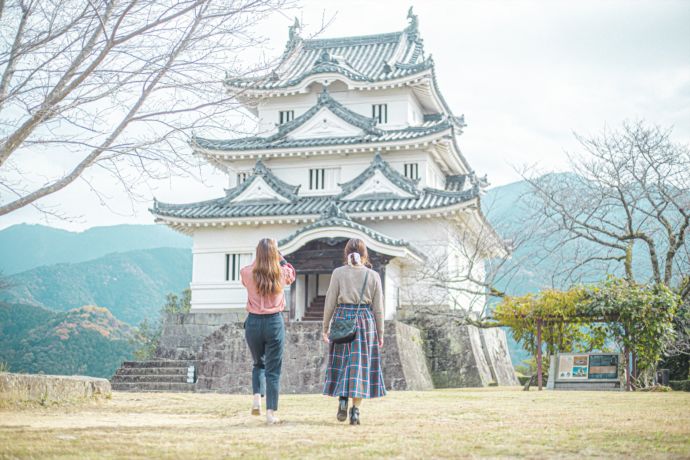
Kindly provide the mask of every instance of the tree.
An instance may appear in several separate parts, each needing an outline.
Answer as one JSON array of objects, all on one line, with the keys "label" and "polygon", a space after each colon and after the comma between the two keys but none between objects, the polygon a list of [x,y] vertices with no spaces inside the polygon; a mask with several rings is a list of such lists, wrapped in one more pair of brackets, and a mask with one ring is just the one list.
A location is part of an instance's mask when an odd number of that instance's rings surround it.
[{"label": "tree", "polygon": [[0,271],[0,292],[7,289],[12,287],[13,285],[11,281],[4,275],[2,271]]},{"label": "tree", "polygon": [[[636,358],[633,376],[638,386],[648,386],[653,380],[653,373],[659,360],[672,345],[674,338],[674,317],[679,305],[679,296],[663,284],[643,285],[623,279],[611,277],[604,282],[590,286],[575,286],[565,291],[549,289],[536,294],[529,294],[517,297],[506,296],[496,307],[490,320],[484,320],[483,327],[509,326],[516,339],[532,354],[538,353],[537,330],[541,328],[541,339],[546,348],[546,359],[557,352],[590,351],[604,348],[608,339],[613,340],[621,350],[627,350]],[[628,364],[627,353],[624,358]]]},{"label": "tree", "polygon": [[[583,152],[569,157],[572,174],[546,175],[539,177],[525,177],[531,186],[535,199],[536,210],[533,216],[550,236],[555,236],[556,246],[560,251],[569,250],[570,257],[562,272],[568,279],[577,281],[584,269],[593,265],[611,272],[620,269],[628,281],[649,281],[671,287],[679,285],[682,275],[690,272],[689,244],[690,210],[690,147],[672,142],[669,131],[637,121],[637,123],[625,123],[619,131],[606,130],[599,136],[587,137],[576,135]],[[686,299],[690,293],[687,289],[680,294]]]},{"label": "tree", "polygon": [[[98,167],[110,172],[130,194],[135,184],[145,178],[193,171],[187,142],[192,129],[229,129],[228,115],[239,109],[234,94],[223,94],[219,80],[226,71],[231,77],[243,71],[237,60],[237,53],[258,43],[251,33],[256,22],[289,0],[98,0],[85,2],[76,0],[4,0],[0,5],[0,216],[30,205],[40,207],[39,200],[68,186],[90,169]],[[62,176],[46,179],[31,178],[25,159],[48,153],[53,162],[67,165]],[[89,184],[94,192],[99,193],[96,184]]]},{"label": "tree", "polygon": [[[690,286],[682,280],[690,271],[690,147],[671,141],[671,131],[640,122],[623,124],[620,130],[606,130],[599,136],[586,137],[575,135],[583,149],[580,154],[569,156],[572,174],[546,175],[539,177],[525,177],[531,186],[535,199],[535,211],[532,217],[544,229],[545,241],[552,240],[554,244],[550,251],[562,254],[563,263],[561,273],[566,283],[581,281],[589,269],[606,273],[622,272],[630,284],[639,281],[673,288],[680,296],[682,305],[690,301]],[[666,359],[679,356],[674,365],[682,370],[687,369],[690,344],[685,308],[680,307],[675,320],[674,334],[677,338],[674,344],[666,348]]]},{"label": "tree", "polygon": [[[403,290],[409,302],[419,306],[424,305],[428,308],[419,308],[420,312],[438,314],[438,305],[452,305],[456,315],[484,316],[488,313],[486,301],[498,300],[513,292],[515,279],[523,276],[525,267],[536,260],[537,256],[528,247],[537,230],[534,226],[524,222],[515,222],[502,215],[492,216],[494,203],[483,206],[491,217],[491,222],[473,209],[455,219],[450,219],[438,226],[446,237],[438,247],[424,247],[425,261],[410,272],[417,282],[427,285],[428,289],[408,289]],[[520,206],[520,199],[515,199],[516,206]]]},{"label": "tree", "polygon": [[191,306],[191,288],[186,288],[180,296],[170,292],[166,297],[166,302],[161,308],[159,318],[153,322],[145,318],[139,325],[137,329],[137,337],[131,341],[137,346],[134,355],[137,360],[145,360],[154,357],[159,344],[160,338],[163,331],[163,324],[167,315],[172,314],[180,314],[189,313]]}]

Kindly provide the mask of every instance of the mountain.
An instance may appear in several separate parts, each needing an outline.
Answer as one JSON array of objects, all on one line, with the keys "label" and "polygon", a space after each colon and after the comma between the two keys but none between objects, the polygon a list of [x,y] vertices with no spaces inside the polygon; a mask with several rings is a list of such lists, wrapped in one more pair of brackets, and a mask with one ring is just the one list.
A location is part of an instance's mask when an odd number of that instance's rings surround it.
[{"label": "mountain", "polygon": [[190,249],[174,248],[159,248],[110,254],[87,262],[58,264],[39,267],[6,277],[11,286],[0,292],[0,299],[8,303],[31,305],[59,311],[64,311],[85,305],[99,305],[108,308],[117,319],[136,325],[145,318],[155,318],[169,293],[181,291],[187,287],[191,279],[192,258]]},{"label": "mountain", "polygon": [[139,340],[135,330],[128,325],[116,319],[105,307],[85,306],[64,312],[54,312],[38,307],[26,305],[0,303],[0,362],[7,364],[12,372],[38,373],[68,375],[85,375],[109,378],[122,361],[131,359]]},{"label": "mountain", "polygon": [[0,271],[6,275],[17,273],[41,266],[59,263],[75,263],[95,259],[113,252],[122,252],[162,247],[191,248],[191,238],[176,232],[163,225],[122,225],[103,227],[95,227],[82,232],[73,232],[39,225],[19,224],[0,230]]}]

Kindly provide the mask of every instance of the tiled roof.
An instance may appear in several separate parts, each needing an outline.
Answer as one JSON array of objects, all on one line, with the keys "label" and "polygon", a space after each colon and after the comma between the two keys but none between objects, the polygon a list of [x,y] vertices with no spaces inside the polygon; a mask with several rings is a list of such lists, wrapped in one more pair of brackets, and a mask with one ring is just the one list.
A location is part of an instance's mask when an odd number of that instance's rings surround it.
[{"label": "tiled roof", "polygon": [[[371,164],[359,175],[350,181],[342,184],[340,184],[342,192],[337,197],[342,198],[350,194],[363,184],[368,179],[374,175],[376,171],[380,171],[385,177],[402,190],[414,196],[418,196],[419,192],[416,186],[416,182],[407,178],[393,169],[381,156],[377,151]],[[359,199],[369,199],[369,197],[362,197]]]},{"label": "tiled roof", "polygon": [[383,131],[375,127],[377,121],[373,118],[366,117],[347,108],[342,104],[332,98],[325,87],[318,97],[317,104],[312,107],[300,116],[289,122],[279,125],[277,133],[271,136],[263,138],[267,143],[284,137],[289,133],[301,126],[310,119],[321,109],[325,107],[340,118],[370,134],[377,135],[381,135]]},{"label": "tiled roof", "polygon": [[[303,114],[291,121],[280,125],[277,133],[266,137],[251,137],[221,140],[192,137],[192,145],[209,150],[235,151],[244,150],[257,150],[323,146],[341,144],[346,145],[368,143],[389,142],[419,138],[449,129],[454,126],[454,120],[446,116],[441,115],[431,120],[425,121],[421,126],[390,130],[383,130],[376,127],[375,120],[361,115],[349,109],[331,97],[325,89],[319,96],[317,104]],[[333,113],[350,124],[363,129],[363,134],[355,136],[293,139],[287,135],[305,123],[325,106]]]},{"label": "tiled roof", "polygon": [[318,228],[339,227],[351,228],[361,232],[378,242],[390,246],[405,247],[423,259],[424,257],[423,253],[412,246],[406,240],[389,237],[368,227],[353,221],[341,210],[337,204],[333,202],[329,202],[328,206],[321,214],[320,218],[316,221],[299,229],[278,242],[278,246],[284,246],[302,234]]},{"label": "tiled roof", "polygon": [[258,160],[255,166],[250,177],[237,187],[227,190],[225,199],[231,201],[235,198],[243,193],[253,182],[259,178],[262,178],[275,192],[289,200],[293,200],[297,198],[297,194],[300,186],[294,186],[286,183],[274,175],[271,170],[267,168],[261,160]]},{"label": "tiled roof", "polygon": [[[450,207],[470,201],[478,197],[481,189],[472,181],[473,187],[465,189],[456,185],[445,190],[430,188],[417,189],[416,184],[393,170],[380,156],[376,154],[370,166],[354,179],[342,185],[344,193],[337,195],[303,196],[297,195],[298,187],[287,184],[279,179],[258,160],[254,173],[261,177],[282,196],[289,198],[289,202],[270,200],[233,202],[232,199],[238,196],[247,188],[253,177],[236,187],[227,191],[225,197],[206,201],[184,204],[171,204],[154,201],[154,207],[150,210],[154,215],[181,219],[226,219],[260,217],[312,216],[321,214],[326,211],[331,204],[335,203],[341,211],[351,214],[363,214],[393,212],[405,213]],[[345,200],[341,198],[354,190],[373,174],[377,169],[398,186],[413,196],[409,197],[382,195],[368,196],[364,199]],[[459,182],[458,176],[451,176],[451,183]]]},{"label": "tiled roof", "polygon": [[156,201],[150,212],[158,216],[185,219],[206,219],[291,216],[318,215],[326,209],[331,202],[335,202],[345,212],[352,214],[395,212],[404,214],[409,212],[430,210],[448,207],[474,200],[478,195],[477,190],[473,188],[460,192],[452,192],[429,188],[425,188],[419,191],[418,196],[410,198],[390,197],[377,199],[373,196],[366,200],[339,200],[332,196],[300,196],[295,200],[288,203],[273,201],[251,202],[241,202],[233,203],[226,197],[200,202],[185,204],[169,204]]},{"label": "tiled roof", "polygon": [[334,72],[342,74],[354,81],[376,82],[396,79],[421,72],[433,67],[431,58],[425,59],[423,45],[417,30],[417,17],[409,11],[410,24],[404,31],[373,35],[323,39],[302,39],[298,34],[299,22],[290,27],[290,36],[282,60],[270,75],[253,78],[227,78],[226,83],[229,87],[260,89],[274,89],[295,86],[311,75]]}]

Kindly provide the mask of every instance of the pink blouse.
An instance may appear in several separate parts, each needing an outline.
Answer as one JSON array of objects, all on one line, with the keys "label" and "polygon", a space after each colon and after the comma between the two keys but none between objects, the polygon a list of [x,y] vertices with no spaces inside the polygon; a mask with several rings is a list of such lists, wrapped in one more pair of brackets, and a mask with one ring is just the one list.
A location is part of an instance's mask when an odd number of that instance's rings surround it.
[{"label": "pink blouse", "polygon": [[[254,261],[252,264],[244,267],[240,270],[240,276],[242,284],[246,287],[248,294],[246,309],[249,313],[258,314],[271,314],[281,312],[285,309],[285,301],[284,290],[277,294],[264,296],[259,294],[256,287],[252,272],[254,265]],[[293,283],[297,273],[291,264],[287,263],[281,266],[282,278],[283,285],[287,286]]]}]

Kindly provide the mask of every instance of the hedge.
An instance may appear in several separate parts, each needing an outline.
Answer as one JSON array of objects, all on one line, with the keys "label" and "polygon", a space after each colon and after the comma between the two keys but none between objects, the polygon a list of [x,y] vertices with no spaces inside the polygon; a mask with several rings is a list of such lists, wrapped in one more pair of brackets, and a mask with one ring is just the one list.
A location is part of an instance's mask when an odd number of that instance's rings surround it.
[{"label": "hedge", "polygon": [[527,381],[531,379],[531,376],[518,376],[518,380],[521,386],[524,386],[527,382]]},{"label": "hedge", "polygon": [[690,393],[690,380],[677,380],[673,381],[673,380],[669,382],[669,385],[673,390],[678,391],[689,391]]}]

